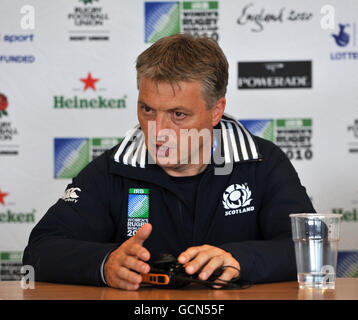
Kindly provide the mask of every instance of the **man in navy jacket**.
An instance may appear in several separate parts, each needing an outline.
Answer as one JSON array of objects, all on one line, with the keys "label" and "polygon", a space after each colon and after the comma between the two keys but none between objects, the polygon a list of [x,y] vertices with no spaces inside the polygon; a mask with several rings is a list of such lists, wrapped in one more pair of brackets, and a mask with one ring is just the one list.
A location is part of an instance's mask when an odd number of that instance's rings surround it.
[{"label": "man in navy jacket", "polygon": [[142,281],[142,275],[149,272],[149,263],[164,253],[172,253],[188,274],[198,273],[199,279],[206,280],[219,267],[227,266],[221,276],[224,281],[237,278],[255,283],[294,280],[297,276],[289,213],[315,211],[292,165],[284,153],[272,143],[253,135],[234,118],[224,113],[226,102],[225,96],[228,79],[228,64],[225,56],[215,41],[205,38],[194,38],[188,35],[174,35],[159,40],[138,57],[136,66],[139,92],[137,113],[139,124],[127,133],[121,144],[104,153],[83,169],[67,188],[62,198],[52,206],[32,231],[22,262],[34,267],[37,281],[103,285],[130,290],[136,290]]}]

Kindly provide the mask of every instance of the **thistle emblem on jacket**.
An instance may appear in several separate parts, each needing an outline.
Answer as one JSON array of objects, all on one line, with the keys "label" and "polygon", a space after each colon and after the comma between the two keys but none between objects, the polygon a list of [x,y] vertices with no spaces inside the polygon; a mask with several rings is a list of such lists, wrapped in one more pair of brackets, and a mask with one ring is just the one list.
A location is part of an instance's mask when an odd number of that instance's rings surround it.
[{"label": "thistle emblem on jacket", "polygon": [[252,193],[248,186],[244,184],[232,184],[224,191],[222,203],[225,209],[230,210],[225,212],[225,215],[230,215],[234,214],[250,212],[254,210],[253,206],[249,207],[252,201]]}]

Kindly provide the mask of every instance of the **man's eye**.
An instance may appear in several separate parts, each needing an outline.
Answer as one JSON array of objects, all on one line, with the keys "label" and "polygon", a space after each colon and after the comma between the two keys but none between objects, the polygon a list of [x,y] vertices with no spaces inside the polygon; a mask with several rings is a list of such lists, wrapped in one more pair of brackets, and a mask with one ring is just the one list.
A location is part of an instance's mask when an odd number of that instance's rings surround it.
[{"label": "man's eye", "polygon": [[152,110],[153,109],[147,106],[143,106],[141,107],[146,113],[150,113]]},{"label": "man's eye", "polygon": [[184,119],[186,115],[182,112],[175,111],[174,114],[174,118],[178,120],[183,119]]}]

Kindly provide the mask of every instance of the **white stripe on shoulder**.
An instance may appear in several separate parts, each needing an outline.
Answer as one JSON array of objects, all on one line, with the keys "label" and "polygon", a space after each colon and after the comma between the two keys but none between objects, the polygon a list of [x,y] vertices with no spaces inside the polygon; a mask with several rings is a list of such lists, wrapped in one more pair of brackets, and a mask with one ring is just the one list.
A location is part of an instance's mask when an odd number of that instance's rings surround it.
[{"label": "white stripe on shoulder", "polygon": [[251,135],[243,125],[239,122],[237,122],[240,127],[244,132],[246,135],[249,142],[250,147],[252,155],[254,159],[258,159],[259,158],[256,146],[253,140]]},{"label": "white stripe on shoulder", "polygon": [[227,123],[228,128],[228,132],[230,137],[230,140],[231,142],[234,155],[234,161],[239,161],[240,159],[239,160],[238,150],[234,133],[232,125],[232,123],[230,122]]},{"label": "white stripe on shoulder", "polygon": [[119,161],[120,156],[127,145],[131,140],[134,135],[138,129],[139,128],[139,124],[137,124],[134,128],[130,129],[126,134],[124,139],[120,145],[114,157],[114,159],[116,162],[120,162]]},{"label": "white stripe on shoulder", "polygon": [[230,163],[231,162],[229,148],[228,143],[227,130],[223,122],[221,121],[220,123],[222,131],[223,145],[224,149],[225,161],[226,163]]},{"label": "white stripe on shoulder", "polygon": [[238,126],[238,122],[234,119],[232,117],[228,116],[225,114],[229,119],[223,119],[223,121],[227,122],[232,123],[234,124],[239,138],[240,148],[242,152],[243,160],[249,160],[249,157],[245,142],[242,129]]},{"label": "white stripe on shoulder", "polygon": [[[123,164],[128,165],[129,159],[129,157],[133,155],[136,146],[138,146],[143,135],[143,133],[141,130],[136,137],[137,139],[136,141],[132,141],[130,145],[127,149],[125,153],[124,152],[123,160]],[[133,156],[133,159],[135,159],[135,156]],[[136,152],[138,150],[137,148]],[[134,135],[133,136],[134,138]]]},{"label": "white stripe on shoulder", "polygon": [[140,162],[137,161],[139,153],[143,143],[144,143],[144,137],[142,132],[140,138],[138,135],[139,139],[140,139],[138,144],[137,145],[135,153],[133,156],[131,163],[132,166],[135,167],[136,167],[136,164]]},{"label": "white stripe on shoulder", "polygon": [[143,138],[143,143],[141,148],[140,157],[140,166],[141,168],[145,168],[146,154],[146,149],[147,151],[146,145],[144,140]]}]

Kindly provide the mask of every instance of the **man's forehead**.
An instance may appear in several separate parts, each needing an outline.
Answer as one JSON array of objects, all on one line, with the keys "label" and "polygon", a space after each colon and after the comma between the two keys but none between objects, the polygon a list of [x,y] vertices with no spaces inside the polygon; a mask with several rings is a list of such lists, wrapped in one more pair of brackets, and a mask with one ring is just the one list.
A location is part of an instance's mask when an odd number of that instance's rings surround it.
[{"label": "man's forehead", "polygon": [[157,91],[155,92],[159,92],[160,89],[171,89],[174,95],[175,95],[175,91],[176,92],[188,89],[188,88],[193,89],[201,89],[201,82],[198,80],[176,80],[158,79],[154,79],[143,77],[139,79],[139,91],[141,91],[141,88],[148,87],[148,86]]}]

